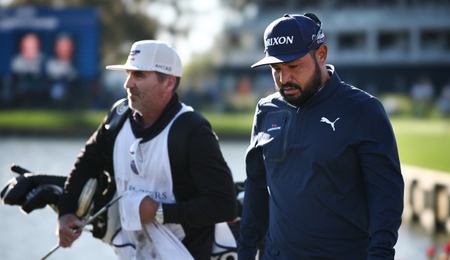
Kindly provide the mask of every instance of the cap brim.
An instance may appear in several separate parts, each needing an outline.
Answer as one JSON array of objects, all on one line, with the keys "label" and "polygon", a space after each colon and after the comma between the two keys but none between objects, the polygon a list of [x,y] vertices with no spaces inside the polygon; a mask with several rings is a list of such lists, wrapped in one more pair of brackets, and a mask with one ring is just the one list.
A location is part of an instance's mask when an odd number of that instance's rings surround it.
[{"label": "cap brim", "polygon": [[262,59],[251,66],[251,68],[259,67],[259,66],[275,64],[280,63],[289,62],[300,58],[304,56],[308,53],[309,53],[309,50],[306,50],[308,51],[292,54],[283,55],[273,56],[269,56]]},{"label": "cap brim", "polygon": [[165,74],[169,75],[173,75],[177,77],[182,77],[182,71],[180,72],[169,72],[163,69],[159,68],[140,67],[131,65],[125,65],[127,64],[123,65],[110,65],[106,66],[106,69],[113,70],[130,70],[149,71],[156,71]]},{"label": "cap brim", "polygon": [[139,68],[135,66],[127,65],[109,65],[105,67],[107,68],[105,69],[114,70],[147,70],[145,69]]}]

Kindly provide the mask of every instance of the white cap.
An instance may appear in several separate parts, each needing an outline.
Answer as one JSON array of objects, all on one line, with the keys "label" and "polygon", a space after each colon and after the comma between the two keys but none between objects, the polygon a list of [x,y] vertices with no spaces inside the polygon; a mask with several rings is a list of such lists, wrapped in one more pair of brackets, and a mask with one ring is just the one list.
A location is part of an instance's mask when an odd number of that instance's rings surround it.
[{"label": "white cap", "polygon": [[181,77],[183,73],[183,69],[180,58],[175,50],[164,42],[152,40],[142,40],[134,43],[132,47],[126,63],[123,65],[112,65],[106,66],[106,69],[115,70],[130,70],[153,71],[157,71],[166,74],[173,75],[177,77]]}]

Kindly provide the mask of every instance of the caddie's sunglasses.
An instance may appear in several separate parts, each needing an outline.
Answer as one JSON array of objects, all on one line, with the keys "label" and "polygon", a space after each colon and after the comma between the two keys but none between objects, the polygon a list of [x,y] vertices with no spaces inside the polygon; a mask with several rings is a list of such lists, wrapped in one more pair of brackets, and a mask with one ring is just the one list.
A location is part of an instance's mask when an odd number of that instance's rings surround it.
[{"label": "caddie's sunglasses", "polygon": [[132,157],[130,164],[133,173],[142,177],[144,176],[143,173],[142,169],[143,161],[143,157],[142,152],[140,146],[140,141],[142,141],[142,138],[137,138],[133,143],[130,148],[130,154]]},{"label": "caddie's sunglasses", "polygon": [[323,33],[322,30],[322,23],[318,18],[317,16],[312,13],[306,13],[303,15],[311,19],[315,22],[316,22],[319,27],[319,28],[313,40],[309,46],[308,45],[308,49],[310,49],[314,43],[318,40],[319,36]]}]

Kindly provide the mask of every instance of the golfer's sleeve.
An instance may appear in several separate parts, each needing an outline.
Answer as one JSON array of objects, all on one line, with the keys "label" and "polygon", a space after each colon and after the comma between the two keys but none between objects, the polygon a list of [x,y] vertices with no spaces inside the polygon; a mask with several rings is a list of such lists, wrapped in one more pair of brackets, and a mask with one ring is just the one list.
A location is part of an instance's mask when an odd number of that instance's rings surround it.
[{"label": "golfer's sleeve", "polygon": [[254,127],[252,135],[252,141],[246,155],[246,162],[247,178],[245,182],[245,192],[242,217],[240,225],[240,237],[238,240],[239,247],[238,252],[238,258],[243,260],[250,259],[255,259],[257,248],[256,244],[264,239],[267,232],[269,221],[269,208],[268,204],[269,196],[267,189],[266,172],[261,147],[257,147],[257,128]]},{"label": "golfer's sleeve", "polygon": [[359,137],[358,155],[360,159],[360,163],[363,173],[369,209],[370,226],[369,239],[370,242],[368,251],[369,255],[368,259],[393,259],[395,252],[394,247],[398,238],[398,230],[401,224],[401,219],[403,208],[403,203],[404,185],[399,162],[396,140],[388,118],[381,104],[377,99],[372,99],[366,106],[361,121]]}]

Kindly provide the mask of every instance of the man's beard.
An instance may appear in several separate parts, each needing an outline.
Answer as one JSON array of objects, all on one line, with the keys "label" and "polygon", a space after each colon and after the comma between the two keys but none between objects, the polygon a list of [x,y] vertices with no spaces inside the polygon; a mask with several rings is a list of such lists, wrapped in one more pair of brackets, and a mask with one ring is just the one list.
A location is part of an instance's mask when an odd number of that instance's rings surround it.
[{"label": "man's beard", "polygon": [[[321,86],[322,82],[322,77],[319,65],[316,59],[315,64],[315,70],[313,75],[303,88],[301,86],[291,82],[285,84],[281,84],[281,88],[275,87],[280,93],[285,101],[292,105],[299,106],[299,107],[305,104],[316,92]],[[301,94],[299,96],[287,95],[284,93],[284,89],[288,87],[295,88],[299,90]]]}]

